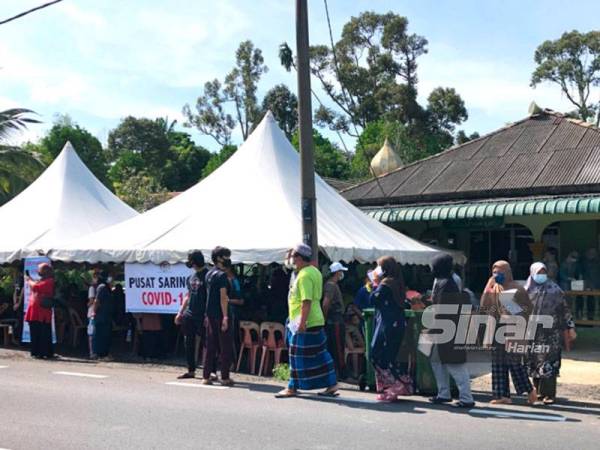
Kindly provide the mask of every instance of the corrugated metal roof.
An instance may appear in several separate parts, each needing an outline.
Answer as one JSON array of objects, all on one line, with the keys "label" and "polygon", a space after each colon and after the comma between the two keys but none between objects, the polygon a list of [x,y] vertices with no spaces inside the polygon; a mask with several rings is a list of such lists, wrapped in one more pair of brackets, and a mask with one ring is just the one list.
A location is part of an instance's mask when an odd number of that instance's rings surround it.
[{"label": "corrugated metal roof", "polygon": [[401,187],[399,194],[406,195],[411,195],[419,194],[425,190],[430,183],[442,173],[450,164],[450,162],[438,162],[434,159],[430,159],[419,166]]},{"label": "corrugated metal roof", "polygon": [[551,154],[551,158],[535,181],[534,186],[556,186],[573,184],[579,175],[584,164],[586,164],[590,151],[589,149],[579,149],[575,148],[556,151]]},{"label": "corrugated metal roof", "polygon": [[510,154],[500,158],[489,158],[485,159],[472,171],[468,177],[458,189],[458,191],[468,191],[487,190],[492,189],[512,164],[517,157],[516,155],[510,155]]},{"label": "corrugated metal roof", "polygon": [[531,185],[544,168],[547,162],[550,158],[552,154],[536,154],[532,155],[519,155],[513,163],[508,168],[504,174],[495,185],[493,189],[507,189],[516,186]]},{"label": "corrugated metal roof", "polygon": [[498,133],[491,137],[481,149],[476,153],[475,158],[479,158],[500,157],[506,154],[511,147],[528,127],[524,123],[516,126],[508,128],[502,132]]},{"label": "corrugated metal roof", "polygon": [[433,192],[437,192],[441,185],[445,189],[457,190],[469,175],[470,171],[473,167],[473,164],[477,165],[484,160],[474,161],[462,161],[458,160],[451,163],[449,167],[440,175],[434,180],[424,192],[426,193]]},{"label": "corrugated metal roof", "polygon": [[600,192],[600,157],[595,149],[600,146],[600,130],[588,124],[568,119],[557,113],[546,111],[483,137],[417,162],[379,178],[384,194],[373,180],[343,191],[345,197],[363,207],[368,205],[413,203],[419,201],[446,201],[451,199],[504,197],[530,195],[546,195],[548,185],[554,195],[580,192],[581,186],[586,185],[586,192]]},{"label": "corrugated metal roof", "polygon": [[583,136],[587,130],[587,128],[567,120],[562,120],[556,128],[550,137],[541,149],[540,152],[553,152],[557,150],[569,148],[577,148]]},{"label": "corrugated metal roof", "polygon": [[600,144],[590,150],[590,154],[587,159],[577,178],[574,183],[577,184],[600,184]]},{"label": "corrugated metal roof", "polygon": [[499,201],[428,205],[397,207],[385,207],[373,209],[366,209],[365,212],[374,218],[384,223],[389,223],[419,221],[453,221],[537,215],[590,214],[600,214],[600,196],[583,197],[566,197],[536,198],[521,200],[503,200]]}]

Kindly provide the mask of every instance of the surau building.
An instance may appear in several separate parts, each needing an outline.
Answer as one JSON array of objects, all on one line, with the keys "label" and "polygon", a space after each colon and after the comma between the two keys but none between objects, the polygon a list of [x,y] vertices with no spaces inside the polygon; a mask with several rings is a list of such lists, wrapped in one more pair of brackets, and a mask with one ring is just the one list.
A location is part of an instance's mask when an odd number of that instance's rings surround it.
[{"label": "surau building", "polygon": [[504,258],[511,263],[516,279],[526,279],[531,263],[542,259],[545,249],[556,249],[559,263],[573,250],[578,250],[582,258],[588,248],[599,248],[600,224],[600,129],[588,123],[568,118],[561,114],[535,107],[529,117],[481,137],[422,160],[390,170],[387,166],[384,174],[342,191],[345,198],[378,220],[414,238],[439,246],[463,251],[469,257],[465,272],[467,284],[475,291],[481,291],[490,275],[491,263]]}]

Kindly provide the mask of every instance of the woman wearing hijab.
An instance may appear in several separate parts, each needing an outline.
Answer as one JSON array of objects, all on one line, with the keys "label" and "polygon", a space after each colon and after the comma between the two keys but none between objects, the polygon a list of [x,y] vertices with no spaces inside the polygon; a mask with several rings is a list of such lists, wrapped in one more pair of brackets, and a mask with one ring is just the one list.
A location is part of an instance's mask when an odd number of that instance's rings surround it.
[{"label": "woman wearing hijab", "polygon": [[[526,367],[523,362],[523,355],[506,351],[506,343],[500,343],[493,341],[492,346],[492,382],[493,400],[489,403],[496,404],[508,404],[512,403],[510,395],[509,372],[517,395],[528,393],[528,403],[533,404],[537,399],[537,394],[528,377]],[[497,261],[492,267],[492,275],[485,288],[481,301],[481,312],[486,313],[495,320],[496,326],[500,324],[501,317],[511,314],[500,303],[500,293],[507,291],[515,292],[513,300],[521,310],[518,314],[527,319],[532,310],[532,305],[526,290],[513,280],[512,271],[508,261]],[[495,334],[496,327],[487,326],[486,335]]]},{"label": "woman wearing hijab", "polygon": [[[557,284],[549,278],[547,266],[540,262],[535,262],[530,269],[530,274],[525,287],[532,301],[534,315],[543,316],[551,316],[553,320],[553,328],[546,328],[538,327],[534,340],[534,350],[530,353],[528,366],[529,372],[538,391],[538,399],[542,399],[544,404],[553,404],[556,396],[556,386],[561,364],[561,353],[563,342],[567,347],[576,337],[574,322],[563,292]],[[536,349],[545,350],[540,353]]]},{"label": "woman wearing hijab", "polygon": [[[450,387],[449,378],[451,374],[459,390],[459,401],[454,406],[464,408],[470,408],[475,405],[470,388],[470,377],[466,363],[466,350],[455,344],[454,339],[447,343],[433,345],[431,356],[431,365],[438,389],[437,395],[429,400],[436,404],[448,403],[452,401]],[[437,305],[457,305],[459,309],[456,314],[443,314],[445,320],[451,320],[457,327],[461,316],[460,306],[470,304],[468,295],[461,292],[462,290],[457,284],[452,274],[453,262],[451,255],[443,254],[434,258],[432,262],[432,273],[435,279],[432,291],[432,300],[434,311]]]},{"label": "woman wearing hijab", "polygon": [[390,256],[384,256],[377,261],[381,281],[376,289],[372,294],[372,303],[375,308],[375,328],[371,345],[370,358],[375,370],[376,386],[378,394],[377,401],[390,402],[397,400],[398,395],[411,395],[413,390],[410,378],[402,370],[397,358],[402,341],[406,324],[404,314],[405,288],[399,266],[395,259]]},{"label": "woman wearing hijab", "polygon": [[26,271],[26,281],[28,284],[31,292],[25,317],[25,321],[29,322],[31,342],[31,356],[35,358],[52,358],[54,355],[51,326],[52,320],[52,307],[48,302],[54,297],[54,283],[52,267],[47,263],[41,263],[38,267],[38,272],[40,279],[36,281],[29,277],[29,275]]}]

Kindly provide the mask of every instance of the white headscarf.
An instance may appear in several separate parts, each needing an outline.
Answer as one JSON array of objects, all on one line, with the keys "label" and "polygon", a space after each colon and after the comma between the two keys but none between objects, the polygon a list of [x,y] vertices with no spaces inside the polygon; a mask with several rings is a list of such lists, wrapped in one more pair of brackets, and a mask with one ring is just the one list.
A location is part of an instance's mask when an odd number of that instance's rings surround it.
[{"label": "white headscarf", "polygon": [[525,285],[525,289],[529,292],[530,288],[534,287],[536,284],[533,279],[533,276],[537,274],[542,270],[546,270],[547,272],[547,268],[545,264],[541,262],[534,262],[530,267],[530,275],[527,280]]}]

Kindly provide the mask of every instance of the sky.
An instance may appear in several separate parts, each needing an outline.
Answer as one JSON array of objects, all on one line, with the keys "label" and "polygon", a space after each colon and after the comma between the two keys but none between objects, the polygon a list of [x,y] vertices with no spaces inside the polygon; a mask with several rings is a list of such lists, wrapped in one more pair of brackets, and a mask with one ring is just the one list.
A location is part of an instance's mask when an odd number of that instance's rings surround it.
[{"label": "sky", "polygon": [[[285,41],[295,48],[295,2],[291,0],[101,0],[65,0],[60,3],[4,25],[0,25],[0,110],[15,107],[29,108],[39,113],[43,123],[12,139],[17,143],[42,137],[58,114],[66,114],[105,143],[109,132],[127,115],[177,120],[180,128],[184,121],[181,111],[184,104],[194,105],[206,81],[223,77],[233,67],[235,50],[241,41],[250,39],[262,50],[269,70],[259,84],[259,98],[275,84],[284,83],[296,92],[295,74],[286,72],[278,62],[278,46]],[[526,117],[529,104],[533,101],[544,107],[564,112],[573,109],[556,85],[546,84],[533,89],[529,85],[534,65],[533,54],[539,44],[574,29],[584,32],[599,28],[600,2],[596,0],[580,0],[571,8],[568,2],[551,0],[394,0],[328,0],[334,36],[338,37],[344,24],[362,11],[392,12],[408,17],[409,31],[427,37],[429,52],[418,60],[419,98],[423,105],[430,91],[439,86],[455,88],[465,102],[470,117],[460,128],[468,132],[486,133]],[[310,44],[328,43],[328,32],[323,1],[311,0],[309,4]],[[41,0],[0,0],[0,20],[45,2]],[[193,131],[193,140],[214,152],[219,146],[210,138]],[[240,144],[241,136],[236,132],[234,142]],[[600,90],[592,94],[600,101]]]}]

